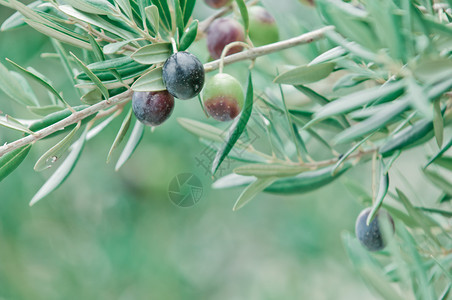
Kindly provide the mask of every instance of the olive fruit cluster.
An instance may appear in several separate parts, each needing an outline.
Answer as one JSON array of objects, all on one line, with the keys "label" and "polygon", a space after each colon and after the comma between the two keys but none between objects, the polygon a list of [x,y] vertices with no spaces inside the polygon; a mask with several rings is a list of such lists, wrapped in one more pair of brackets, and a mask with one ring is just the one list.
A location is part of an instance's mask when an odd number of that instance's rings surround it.
[{"label": "olive fruit cluster", "polygon": [[132,99],[132,108],[137,119],[147,126],[156,126],[161,124],[170,117],[174,108],[174,97],[183,100],[190,99],[198,95],[201,91],[204,85],[205,73],[203,65],[197,57],[187,52],[182,51],[172,54],[166,61],[163,67],[162,72],[163,82],[168,90],[155,92],[134,92]]},{"label": "olive fruit cluster", "polygon": [[383,233],[382,222],[387,222],[391,227],[393,234],[395,229],[393,219],[387,211],[383,209],[379,209],[373,220],[367,226],[367,219],[372,209],[373,208],[365,208],[359,215],[356,221],[355,228],[355,234],[359,241],[367,250],[372,251],[378,251],[384,249],[386,245],[386,241]]},{"label": "olive fruit cluster", "polygon": [[[244,27],[237,21],[231,18],[219,18],[211,23],[207,31],[207,47],[210,54],[213,59],[219,59],[225,47],[229,44],[235,42],[244,42],[246,37]],[[260,6],[253,6],[248,9],[249,17],[249,37],[255,46],[260,46],[276,42],[279,40],[279,31],[274,17],[264,8]],[[243,46],[237,45],[230,48],[226,54],[229,55],[237,53],[243,50]]]}]

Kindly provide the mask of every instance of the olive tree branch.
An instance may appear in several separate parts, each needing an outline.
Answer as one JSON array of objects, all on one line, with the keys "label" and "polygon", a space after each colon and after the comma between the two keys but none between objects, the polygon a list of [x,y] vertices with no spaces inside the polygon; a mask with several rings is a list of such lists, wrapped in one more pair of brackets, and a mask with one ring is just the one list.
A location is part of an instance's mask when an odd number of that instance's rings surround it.
[{"label": "olive tree branch", "polygon": [[53,133],[63,129],[68,126],[86,118],[91,115],[95,114],[101,110],[114,106],[130,98],[132,94],[131,89],[122,93],[93,105],[83,110],[73,113],[68,117],[38,131],[31,135],[26,136],[11,143],[4,145],[0,147],[0,157],[9,152],[41,139]]},{"label": "olive tree branch", "polygon": [[[235,54],[227,56],[223,61],[224,65],[231,64],[243,60],[254,59],[258,57],[276,52],[300,45],[305,44],[311,43],[320,39],[324,37],[325,32],[329,31],[334,30],[335,26],[326,26],[319,29],[303,34],[299,36],[282,41],[255,48]],[[208,63],[204,64],[205,72],[210,72],[215,70],[219,68],[222,59],[219,59]]]},{"label": "olive tree branch", "polygon": [[[70,116],[51,125],[38,131],[31,135],[26,136],[13,142],[4,145],[0,147],[0,157],[9,152],[39,140],[47,136],[79,121],[102,110],[108,109],[131,99],[132,89],[127,91],[93,105],[83,110],[77,112],[73,112]],[[276,52],[296,46],[313,42],[323,38],[326,31],[333,30],[335,26],[327,26],[320,29],[286,40],[241,52],[237,54],[231,55],[224,58],[224,64],[229,64],[243,60],[254,59],[261,56]],[[209,72],[219,69],[221,60],[220,59],[204,64],[205,72]],[[102,114],[102,117],[108,114],[107,111],[111,113],[116,110],[108,110]]]}]

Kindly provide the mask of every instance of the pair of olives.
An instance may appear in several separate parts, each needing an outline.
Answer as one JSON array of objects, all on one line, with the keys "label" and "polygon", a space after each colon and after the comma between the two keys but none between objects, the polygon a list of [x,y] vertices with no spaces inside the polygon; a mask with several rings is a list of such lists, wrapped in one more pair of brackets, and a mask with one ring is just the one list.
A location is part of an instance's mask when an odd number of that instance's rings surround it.
[{"label": "pair of olives", "polygon": [[190,99],[198,95],[204,87],[203,95],[204,106],[207,112],[215,119],[221,121],[228,121],[233,119],[240,113],[244,101],[244,97],[241,85],[235,78],[227,74],[220,73],[212,77],[204,88],[205,74],[203,65],[196,56],[187,52],[183,51],[173,54],[168,58],[163,67],[163,80],[166,86],[167,90],[154,92],[134,92],[132,99],[132,108],[138,120],[149,126],[157,126],[161,124],[169,118],[173,111],[175,102],[174,98],[185,100]]},{"label": "pair of olives", "polygon": [[[245,32],[243,26],[233,18],[224,18],[219,18],[212,22],[207,31],[207,47],[210,54],[213,59],[219,59],[225,47],[232,42],[245,42]],[[249,17],[249,37],[255,46],[261,46],[279,41],[279,31],[275,20],[271,14],[264,8],[260,6],[253,6],[248,9]],[[243,50],[243,46],[237,45],[228,50],[227,55],[237,53]]]}]

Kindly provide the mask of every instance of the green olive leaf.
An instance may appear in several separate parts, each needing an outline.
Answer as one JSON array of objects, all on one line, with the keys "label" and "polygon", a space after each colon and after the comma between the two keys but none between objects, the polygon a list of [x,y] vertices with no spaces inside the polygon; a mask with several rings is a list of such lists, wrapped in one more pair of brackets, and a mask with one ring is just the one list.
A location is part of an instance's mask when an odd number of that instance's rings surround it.
[{"label": "green olive leaf", "polygon": [[148,64],[148,65],[160,63],[165,61],[172,54],[172,50],[171,43],[154,43],[156,44],[151,44],[143,47],[139,49],[131,55],[131,58],[137,62],[143,64]]},{"label": "green olive leaf", "polygon": [[118,171],[127,161],[132,155],[139,144],[144,134],[144,130],[145,128],[144,124],[143,124],[137,120],[135,123],[134,127],[130,136],[119,158],[115,167],[115,170]]},{"label": "green olive leaf", "polygon": [[69,148],[73,141],[76,137],[76,133],[80,127],[81,123],[82,122],[78,122],[75,128],[65,137],[60,141],[41,156],[36,163],[34,167],[35,171],[39,172],[49,168],[56,162],[60,159]]},{"label": "green olive leaf", "polygon": [[233,211],[237,211],[251,201],[255,196],[261,192],[267,187],[273,183],[277,178],[275,177],[266,177],[262,178],[257,178],[257,180],[250,184],[241,194],[235,203],[233,207]]},{"label": "green olive leaf", "polygon": [[153,69],[152,70],[144,74],[139,78],[135,81],[135,83],[131,87],[133,91],[142,91],[146,92],[155,91],[161,91],[166,90],[166,86],[163,81],[162,74],[162,67],[157,68]]},{"label": "green olive leaf", "polygon": [[308,65],[300,66],[285,72],[277,76],[274,80],[274,82],[280,84],[301,85],[316,82],[327,77],[334,69],[335,63],[331,62],[321,63],[322,64]]},{"label": "green olive leaf", "polygon": [[72,145],[72,149],[70,153],[64,161],[51,176],[34,196],[30,202],[30,206],[34,205],[37,202],[55,190],[65,181],[72,171],[77,163],[85,144],[85,140],[87,132],[87,129],[85,129],[81,137]]},{"label": "green olive leaf", "polygon": [[32,145],[30,144],[17,149],[12,151],[0,157],[0,182],[16,169],[23,161],[28,154],[30,150]]}]

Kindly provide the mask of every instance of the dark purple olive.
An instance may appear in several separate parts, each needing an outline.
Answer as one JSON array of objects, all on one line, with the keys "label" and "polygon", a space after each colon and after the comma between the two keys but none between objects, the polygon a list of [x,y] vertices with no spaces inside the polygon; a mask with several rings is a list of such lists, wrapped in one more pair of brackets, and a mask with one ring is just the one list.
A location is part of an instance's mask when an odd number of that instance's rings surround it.
[{"label": "dark purple olive", "polygon": [[175,97],[182,100],[190,99],[198,95],[201,91],[203,87],[205,78],[205,73],[203,65],[195,55],[184,51],[180,51],[170,56],[165,63],[163,67],[163,80],[169,93]]},{"label": "dark purple olive", "polygon": [[205,0],[205,3],[209,6],[216,9],[223,7],[231,3],[233,1],[231,0]]},{"label": "dark purple olive", "polygon": [[386,245],[386,241],[382,231],[381,224],[383,222],[387,222],[391,225],[392,233],[395,231],[394,222],[392,218],[386,210],[380,208],[375,217],[369,225],[366,224],[367,219],[372,209],[373,208],[365,208],[359,215],[356,221],[355,230],[356,236],[360,242],[367,250],[372,251],[378,251],[384,249]]},{"label": "dark purple olive", "polygon": [[148,126],[157,126],[161,124],[169,118],[174,108],[174,100],[173,96],[166,91],[159,91],[157,92],[134,92],[132,99],[132,108],[135,115],[138,120],[144,124]]},{"label": "dark purple olive", "polygon": [[[216,59],[220,58],[223,50],[227,45],[233,42],[239,41],[243,42],[245,39],[245,35],[243,26],[235,20],[230,18],[219,18],[214,21],[209,27],[207,31],[207,44],[208,50],[212,58]],[[239,52],[243,50],[243,46],[234,46],[226,53],[229,55]]]}]

